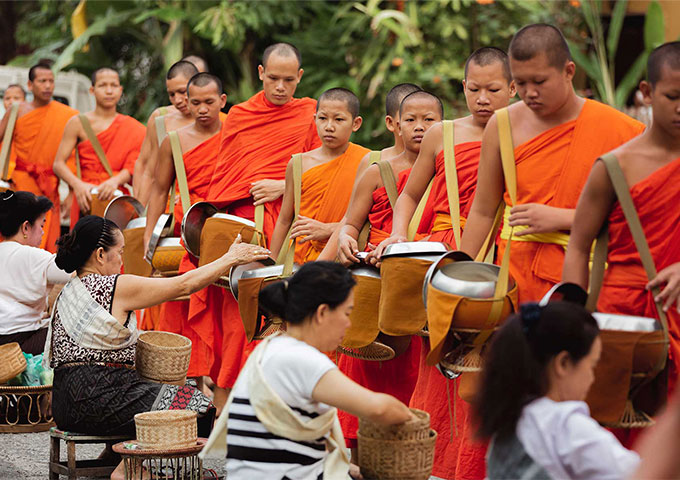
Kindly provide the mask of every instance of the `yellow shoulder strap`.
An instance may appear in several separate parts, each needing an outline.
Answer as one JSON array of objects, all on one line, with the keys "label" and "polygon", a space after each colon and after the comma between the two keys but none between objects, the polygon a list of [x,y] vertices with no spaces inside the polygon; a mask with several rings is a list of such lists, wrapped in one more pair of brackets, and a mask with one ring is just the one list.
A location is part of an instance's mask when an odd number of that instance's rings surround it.
[{"label": "yellow shoulder strap", "polygon": [[[293,223],[296,221],[299,215],[301,196],[302,159],[302,154],[296,154],[292,156],[292,168],[294,191],[294,216]],[[292,228],[292,223],[291,227],[287,233],[282,245],[281,250],[277,259],[277,263],[284,263],[283,277],[291,276],[294,261],[295,245],[295,240],[291,240],[290,236]]]},{"label": "yellow shoulder strap", "polygon": [[176,178],[180,193],[180,199],[183,211],[187,212],[191,206],[190,196],[188,186],[185,167],[183,159],[183,155],[179,138],[176,130],[168,134],[170,141]]},{"label": "yellow shoulder strap", "polygon": [[[158,146],[160,147],[164,139],[167,135],[167,132],[165,124],[165,113],[161,113],[160,115],[155,118],[155,123],[157,136]],[[165,107],[161,107],[161,112],[166,111]]]},{"label": "yellow shoulder strap", "polygon": [[459,197],[459,189],[455,156],[455,147],[454,124],[453,120],[445,120],[442,122],[443,134],[444,160],[445,170],[445,179],[450,213],[456,246],[460,249],[461,237],[460,204]]},{"label": "yellow shoulder strap", "polygon": [[431,180],[428,185],[420,200],[408,225],[407,230],[407,238],[409,241],[413,241],[417,233],[418,228],[422,219],[426,205],[430,195],[433,183],[433,180]]},{"label": "yellow shoulder strap", "polygon": [[[368,242],[370,231],[370,222],[367,220],[362,227],[357,239],[357,246],[360,251],[364,251]],[[381,158],[381,151],[371,151],[369,155],[369,166],[375,164],[379,163]]]},{"label": "yellow shoulder strap", "polygon": [[[89,120],[85,114],[79,114],[79,120],[80,120],[87,137],[90,141],[97,156],[101,164],[104,168],[109,176],[109,177],[113,177],[113,172],[102,146],[93,130]],[[79,156],[77,159],[78,162],[77,167],[78,172],[80,172],[80,167]]]},{"label": "yellow shoulder strap", "polygon": [[395,205],[398,198],[397,182],[392,168],[388,161],[382,161],[377,162],[380,172],[382,180],[388,196],[389,202],[391,207],[394,208]]},{"label": "yellow shoulder strap", "polygon": [[2,142],[2,147],[0,151],[0,178],[7,181],[9,166],[9,161],[11,149],[11,145],[13,140],[13,135],[18,115],[20,103],[14,103],[11,107],[9,116]]}]

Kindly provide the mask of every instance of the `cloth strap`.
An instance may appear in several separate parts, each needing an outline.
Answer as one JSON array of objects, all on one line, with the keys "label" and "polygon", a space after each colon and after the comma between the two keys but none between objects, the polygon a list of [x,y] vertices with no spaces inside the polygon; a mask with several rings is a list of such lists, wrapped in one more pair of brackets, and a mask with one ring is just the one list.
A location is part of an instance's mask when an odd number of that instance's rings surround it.
[{"label": "cloth strap", "polygon": [[[364,251],[367,245],[370,232],[370,223],[367,219],[359,233],[357,240],[357,247],[359,251]],[[371,151],[369,155],[369,166],[375,164],[379,163],[381,158],[381,151]]]},{"label": "cloth strap", "polygon": [[[82,126],[88,139],[91,143],[96,154],[101,164],[109,176],[109,177],[113,177],[113,171],[99,140],[93,130],[89,120],[85,114],[79,114],[78,116]],[[80,180],[82,176],[79,153],[76,146],[76,163],[77,175]]]},{"label": "cloth strap", "polygon": [[457,248],[460,248],[461,240],[461,231],[460,208],[459,189],[455,156],[455,140],[454,123],[451,119],[442,121],[443,136],[445,179],[449,208],[452,221],[452,227]]},{"label": "cloth strap", "polygon": [[[165,117],[168,112],[168,108],[164,106],[159,108],[159,114],[155,120],[156,129],[158,146],[160,147],[163,141],[167,135],[167,130],[165,124]],[[169,193],[170,197],[170,214],[173,215],[174,207],[176,200],[176,192],[177,182],[173,185],[172,185]],[[184,212],[188,211],[185,208]]]},{"label": "cloth strap", "polygon": [[295,240],[290,238],[293,225],[298,218],[300,213],[301,191],[302,163],[302,153],[293,155],[291,160],[292,164],[292,169],[294,192],[294,218],[284,240],[277,260],[277,264],[283,263],[284,267],[282,277],[289,277],[292,273],[295,250]]},{"label": "cloth strap", "polygon": [[178,186],[180,193],[180,199],[182,206],[183,212],[187,212],[191,205],[190,195],[188,185],[182,150],[179,137],[177,131],[173,131],[168,134],[170,142],[176,177],[176,183]]},{"label": "cloth strap", "polygon": [[0,151],[0,179],[8,181],[9,161],[12,141],[20,104],[15,102],[11,107],[9,116],[2,142],[2,147]]},{"label": "cloth strap", "polygon": [[393,171],[391,166],[388,162],[384,160],[380,160],[377,164],[378,165],[382,181],[386,191],[391,208],[392,208],[393,210],[398,198],[398,192],[396,179]]}]

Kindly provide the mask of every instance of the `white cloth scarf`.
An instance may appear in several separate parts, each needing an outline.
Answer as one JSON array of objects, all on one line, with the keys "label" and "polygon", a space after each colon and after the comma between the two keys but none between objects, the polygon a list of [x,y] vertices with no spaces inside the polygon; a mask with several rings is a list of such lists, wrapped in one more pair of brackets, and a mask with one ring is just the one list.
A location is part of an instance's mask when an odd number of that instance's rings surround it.
[{"label": "white cloth scarf", "polygon": [[51,361],[51,344],[54,315],[58,310],[61,323],[69,336],[79,347],[102,350],[119,350],[130,346],[136,343],[139,335],[136,323],[136,317],[132,315],[128,328],[124,326],[101,305],[92,296],[80,279],[76,275],[65,285],[56,301],[50,321],[45,347],[45,354],[43,360],[44,365],[49,365]]},{"label": "white cloth scarf", "polygon": [[[308,421],[303,421],[280,397],[266,381],[261,364],[262,358],[268,344],[276,335],[272,335],[263,340],[250,355],[237,381],[248,381],[249,385],[250,403],[254,410],[259,421],[273,434],[295,441],[313,441],[330,433],[326,441],[328,453],[324,461],[324,480],[346,479],[349,471],[349,458],[344,448],[345,442],[337,415],[337,409],[333,408],[321,415]],[[234,387],[222,413],[219,417],[204,449],[198,456],[202,457],[225,458],[227,451],[226,439],[228,412],[234,396]]]}]

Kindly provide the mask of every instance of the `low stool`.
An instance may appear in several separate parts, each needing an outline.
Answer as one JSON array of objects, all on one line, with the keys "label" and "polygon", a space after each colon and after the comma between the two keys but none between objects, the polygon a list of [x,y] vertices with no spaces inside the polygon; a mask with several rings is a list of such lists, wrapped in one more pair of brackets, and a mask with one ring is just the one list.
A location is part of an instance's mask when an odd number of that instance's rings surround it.
[{"label": "low stool", "polygon": [[[129,437],[124,435],[92,435],[60,430],[53,426],[50,430],[49,480],[59,480],[59,475],[65,475],[70,480],[80,477],[109,477],[120,462],[120,458],[115,454],[109,458],[104,458],[81,460],[76,460],[76,444],[105,444],[107,449],[111,450],[112,445]],[[67,461],[61,461],[60,456],[61,441],[65,441],[67,453]]]}]

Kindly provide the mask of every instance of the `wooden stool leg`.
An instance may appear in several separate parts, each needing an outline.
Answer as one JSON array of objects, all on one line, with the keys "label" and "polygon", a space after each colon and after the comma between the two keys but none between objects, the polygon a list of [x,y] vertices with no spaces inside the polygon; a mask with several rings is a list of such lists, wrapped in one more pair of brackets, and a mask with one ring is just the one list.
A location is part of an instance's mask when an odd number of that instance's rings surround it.
[{"label": "wooden stool leg", "polygon": [[50,437],[51,442],[50,449],[49,479],[50,480],[59,480],[59,474],[52,468],[59,463],[60,459],[60,439],[56,437]]},{"label": "wooden stool leg", "polygon": [[68,476],[69,480],[73,480],[77,479],[76,464],[76,453],[75,449],[76,447],[75,442],[71,441],[67,441],[67,458]]}]

